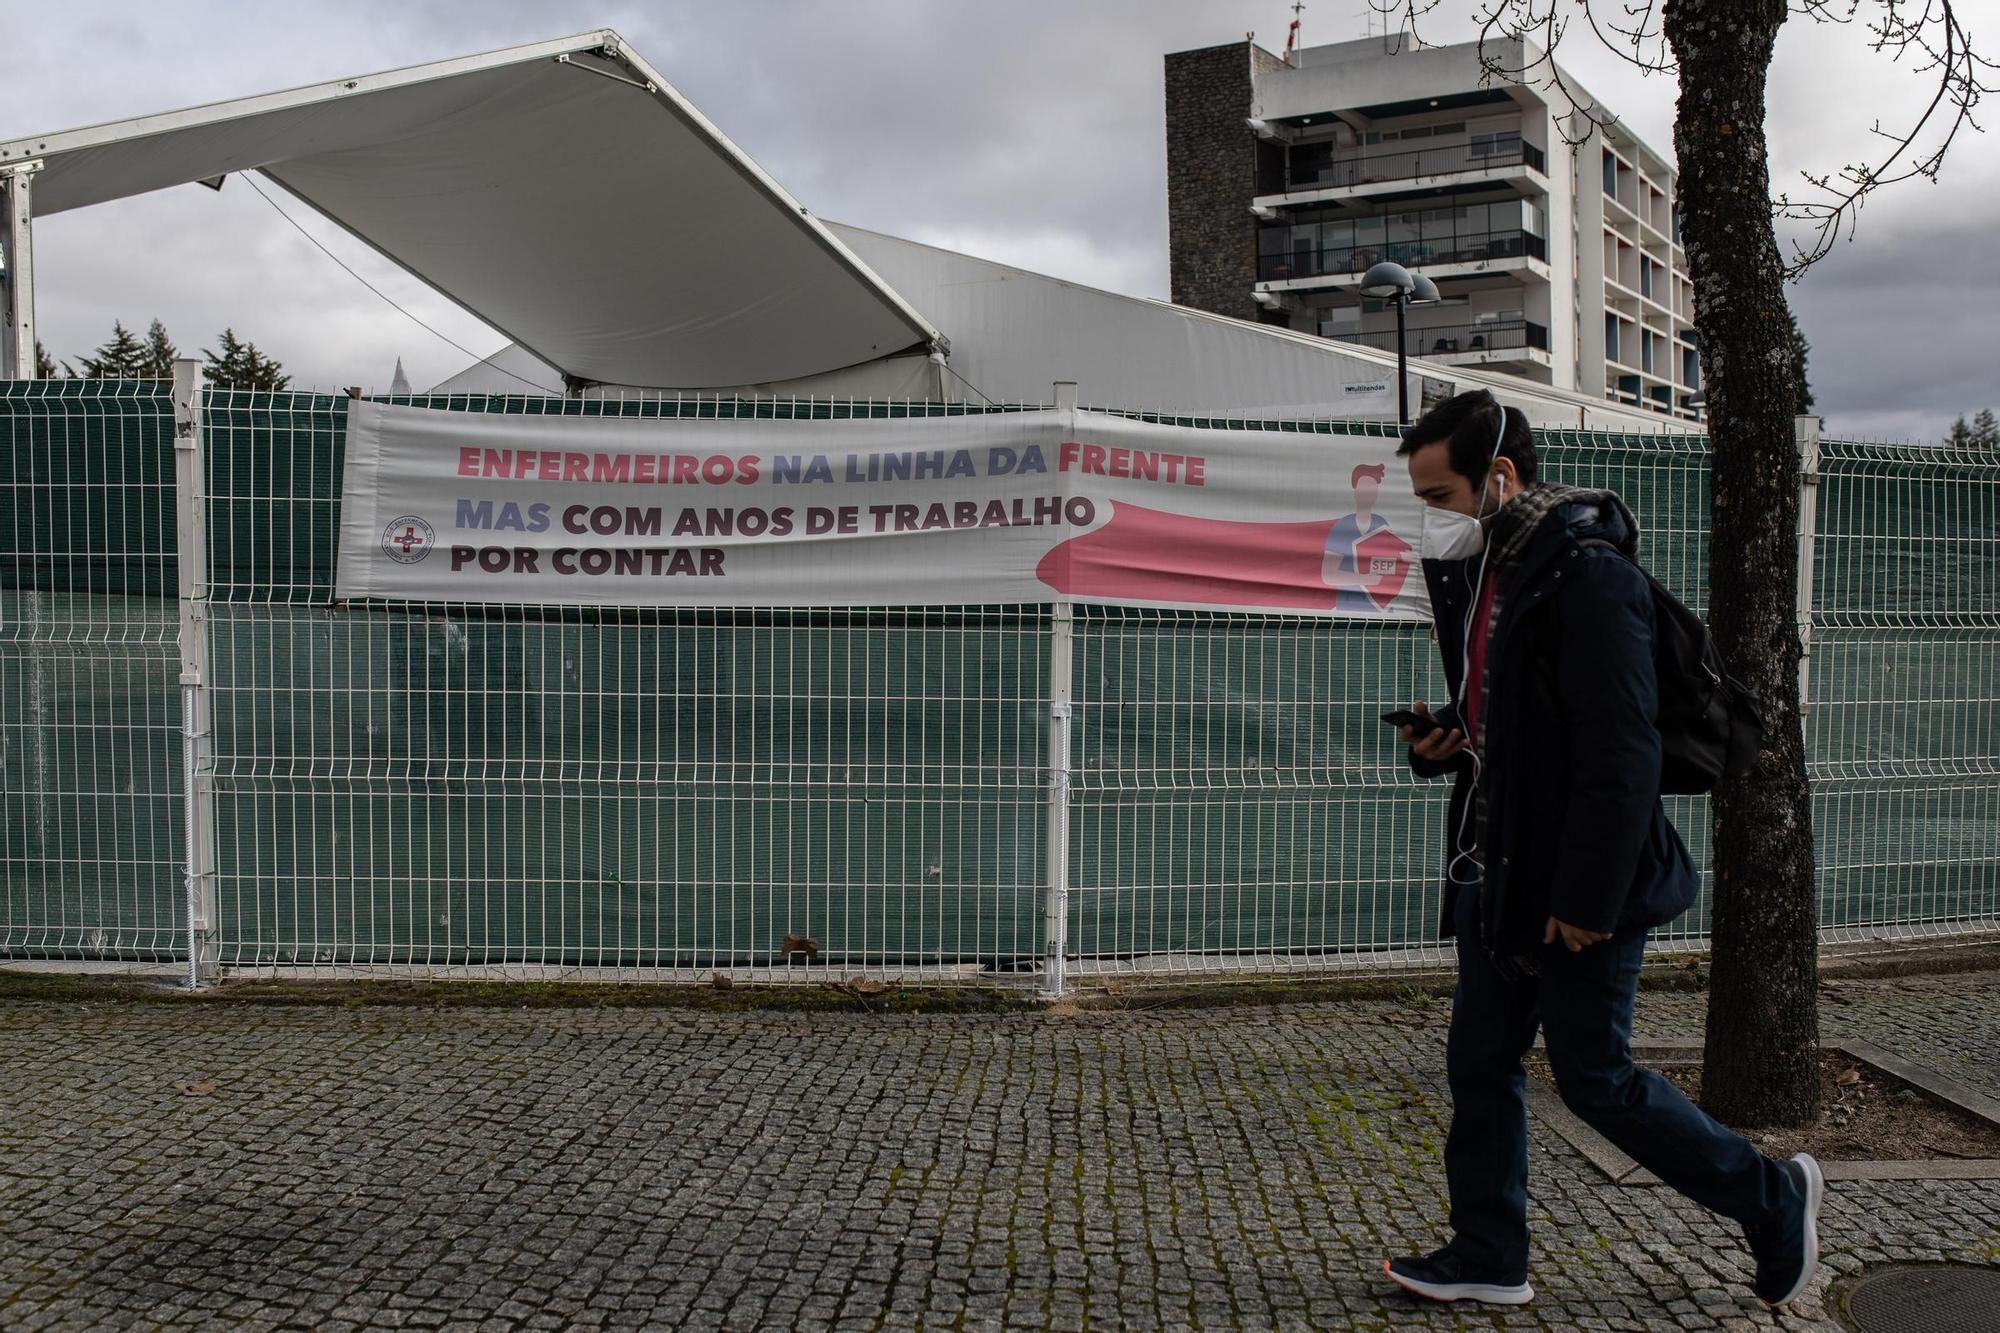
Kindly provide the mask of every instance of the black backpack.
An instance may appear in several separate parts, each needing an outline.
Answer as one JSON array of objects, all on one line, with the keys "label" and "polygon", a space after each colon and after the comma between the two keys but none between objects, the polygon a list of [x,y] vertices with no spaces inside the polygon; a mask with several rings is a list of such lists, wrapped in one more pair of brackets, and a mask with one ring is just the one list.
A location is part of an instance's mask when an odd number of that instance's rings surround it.
[{"label": "black backpack", "polygon": [[[1662,794],[1702,794],[1713,790],[1723,778],[1746,774],[1763,747],[1764,723],[1748,689],[1729,675],[1703,621],[1640,565],[1651,589],[1655,611],[1654,655],[1662,751]],[[1611,542],[1593,538],[1582,543],[1625,553]]]}]

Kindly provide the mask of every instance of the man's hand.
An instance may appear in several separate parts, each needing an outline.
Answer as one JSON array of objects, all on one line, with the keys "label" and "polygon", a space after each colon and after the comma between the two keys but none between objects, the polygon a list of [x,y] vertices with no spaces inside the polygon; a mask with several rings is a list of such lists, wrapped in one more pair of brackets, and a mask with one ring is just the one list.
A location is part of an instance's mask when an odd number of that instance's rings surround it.
[{"label": "man's hand", "polygon": [[[1467,748],[1466,736],[1459,730],[1446,731],[1434,728],[1420,740],[1415,737],[1413,728],[1406,726],[1399,729],[1401,737],[1418,757],[1434,763],[1448,760]],[[1417,701],[1412,704],[1412,711],[1426,718],[1433,717],[1426,703]]]},{"label": "man's hand", "polygon": [[1573,953],[1579,953],[1586,947],[1600,943],[1611,938],[1610,932],[1601,933],[1585,930],[1561,921],[1551,916],[1545,926],[1544,944],[1552,944],[1560,937],[1565,946]]}]

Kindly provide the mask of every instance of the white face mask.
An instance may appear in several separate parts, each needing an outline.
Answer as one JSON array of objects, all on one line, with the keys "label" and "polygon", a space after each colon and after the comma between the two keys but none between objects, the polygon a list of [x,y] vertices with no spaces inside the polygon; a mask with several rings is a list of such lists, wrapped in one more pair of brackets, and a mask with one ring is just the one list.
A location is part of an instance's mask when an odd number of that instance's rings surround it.
[{"label": "white face mask", "polygon": [[1420,547],[1423,559],[1438,561],[1463,561],[1477,556],[1484,548],[1486,536],[1484,526],[1478,519],[1449,510],[1428,507],[1424,510]]},{"label": "white face mask", "polygon": [[1423,559],[1441,561],[1464,561],[1477,556],[1484,550],[1486,541],[1485,522],[1497,514],[1502,502],[1494,493],[1497,489],[1504,495],[1505,479],[1489,469],[1487,487],[1482,491],[1478,516],[1470,517],[1450,510],[1428,507],[1423,512],[1423,525],[1420,540],[1420,554]]}]

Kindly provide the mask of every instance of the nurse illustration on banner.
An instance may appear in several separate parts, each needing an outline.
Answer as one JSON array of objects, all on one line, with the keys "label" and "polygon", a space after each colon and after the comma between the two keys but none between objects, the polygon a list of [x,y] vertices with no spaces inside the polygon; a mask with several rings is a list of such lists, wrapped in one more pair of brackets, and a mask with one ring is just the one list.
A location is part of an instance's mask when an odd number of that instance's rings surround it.
[{"label": "nurse illustration on banner", "polygon": [[1375,508],[1387,469],[1381,462],[1355,466],[1349,478],[1354,510],[1341,518],[1279,523],[1227,520],[1164,512],[1115,500],[1111,521],[1094,531],[1059,544],[1040,559],[1037,574],[1045,583],[1066,595],[1171,604],[1314,611],[1373,617],[1391,610],[1417,566],[1417,552]]}]

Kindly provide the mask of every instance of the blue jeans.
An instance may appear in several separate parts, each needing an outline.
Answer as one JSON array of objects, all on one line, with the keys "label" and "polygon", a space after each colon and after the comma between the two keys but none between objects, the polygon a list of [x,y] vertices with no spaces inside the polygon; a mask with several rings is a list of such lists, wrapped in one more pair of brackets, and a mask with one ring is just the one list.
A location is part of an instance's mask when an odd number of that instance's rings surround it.
[{"label": "blue jeans", "polygon": [[1573,954],[1559,942],[1537,948],[1538,975],[1503,976],[1480,943],[1476,886],[1466,886],[1458,895],[1456,922],[1459,970],[1447,1047],[1447,1069],[1454,1110],[1445,1152],[1454,1236],[1450,1248],[1472,1269],[1514,1282],[1525,1278],[1529,1245],[1526,1216],[1528,1151],[1523,1058],[1540,1026],[1558,1091],[1570,1110],[1664,1183],[1717,1213],[1750,1225],[1776,1222],[1796,1204],[1796,1188],[1783,1168],[1691,1104],[1670,1082],[1632,1062],[1629,1044],[1645,931],[1631,931]]}]

